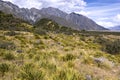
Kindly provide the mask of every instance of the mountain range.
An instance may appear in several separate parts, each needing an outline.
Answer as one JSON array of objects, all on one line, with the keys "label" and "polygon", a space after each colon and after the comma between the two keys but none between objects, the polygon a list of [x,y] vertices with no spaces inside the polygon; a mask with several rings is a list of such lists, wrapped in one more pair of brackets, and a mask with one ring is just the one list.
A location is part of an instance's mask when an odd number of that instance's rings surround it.
[{"label": "mountain range", "polygon": [[83,15],[74,13],[74,12],[69,14],[60,10],[56,8],[51,7],[45,8],[39,9],[41,10],[34,8],[29,9],[25,8],[20,8],[16,5],[11,3],[12,2],[2,1],[0,0],[0,11],[5,12],[3,13],[11,14],[18,18],[20,18],[31,23],[32,24],[33,24],[41,19],[46,18],[50,19],[56,22],[60,25],[64,26],[69,27],[76,30],[107,30],[107,29],[97,24],[92,20]]}]

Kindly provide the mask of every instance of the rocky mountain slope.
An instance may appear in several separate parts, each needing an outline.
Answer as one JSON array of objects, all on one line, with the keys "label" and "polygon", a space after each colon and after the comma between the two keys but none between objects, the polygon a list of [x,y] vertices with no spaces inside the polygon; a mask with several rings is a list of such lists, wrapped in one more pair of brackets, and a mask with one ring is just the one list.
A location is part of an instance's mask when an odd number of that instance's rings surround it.
[{"label": "rocky mountain slope", "polygon": [[72,28],[78,30],[84,30],[82,29],[89,30],[107,30],[107,29],[97,24],[92,20],[82,15],[74,13],[68,14],[58,9],[50,7],[48,8],[44,8],[40,10],[34,8],[30,9],[20,8],[17,6],[9,2],[1,1],[0,2],[0,10],[6,13],[12,14],[17,17],[20,18],[21,18],[32,23],[33,24],[40,19],[45,18],[51,19],[58,23],[59,24],[63,26],[71,27]]}]

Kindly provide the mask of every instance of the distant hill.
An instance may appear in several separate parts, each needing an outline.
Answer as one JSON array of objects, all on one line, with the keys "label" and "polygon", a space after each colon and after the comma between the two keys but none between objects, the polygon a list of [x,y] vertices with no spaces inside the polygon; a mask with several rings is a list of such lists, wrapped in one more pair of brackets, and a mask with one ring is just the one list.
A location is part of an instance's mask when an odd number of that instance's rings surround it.
[{"label": "distant hill", "polygon": [[0,30],[11,31],[31,31],[39,34],[40,33],[41,35],[41,32],[45,33],[50,31],[51,32],[60,33],[71,34],[75,32],[80,32],[76,30],[75,30],[71,28],[59,25],[59,24],[52,20],[45,18],[39,20],[34,23],[34,25],[32,25],[25,21],[21,19],[17,18],[16,18],[11,14],[7,14],[3,12],[0,11]]},{"label": "distant hill", "polygon": [[26,31],[29,29],[24,26],[29,25],[28,22],[25,21],[18,18],[16,18],[12,15],[10,14],[6,14],[0,11],[0,30],[6,30],[19,31]]},{"label": "distant hill", "polygon": [[68,14],[56,8],[48,7],[50,8],[44,8],[40,10],[33,8],[29,9],[23,8],[19,8],[18,6],[11,3],[10,2],[0,1],[0,10],[4,12],[9,14],[13,14],[15,17],[23,19],[27,21],[28,21],[33,24],[37,21],[43,18],[47,18],[52,20],[63,26],[65,26],[69,27],[73,29],[80,30],[107,30],[107,29],[97,24],[92,20],[84,16],[79,14],[73,13]]},{"label": "distant hill", "polygon": [[111,30],[120,30],[120,26],[117,26],[113,27],[108,28]]},{"label": "distant hill", "polygon": [[36,31],[37,29],[37,32],[41,32],[39,30],[43,29],[42,30],[42,31],[47,32],[61,33],[67,34],[71,34],[79,32],[78,30],[75,30],[69,27],[62,26],[57,23],[56,22],[46,18],[44,18],[38,21],[34,24],[35,28]]}]

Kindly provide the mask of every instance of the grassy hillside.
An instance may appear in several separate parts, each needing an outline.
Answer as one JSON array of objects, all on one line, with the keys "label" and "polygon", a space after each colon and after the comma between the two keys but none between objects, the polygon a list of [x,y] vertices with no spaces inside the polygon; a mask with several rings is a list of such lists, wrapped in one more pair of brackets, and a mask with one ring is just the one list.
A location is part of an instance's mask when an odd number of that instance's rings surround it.
[{"label": "grassy hillside", "polygon": [[9,14],[4,14],[4,13],[0,11],[0,30],[7,30],[20,31],[28,31],[28,28],[25,26],[28,26],[28,23],[27,22],[17,18],[14,18],[13,15]]},{"label": "grassy hillside", "polygon": [[[88,32],[82,31],[81,32],[64,27],[59,25],[52,21],[47,19],[43,19],[37,22],[36,22],[35,26],[33,26],[21,20],[17,22],[16,20],[20,20],[11,16],[8,18],[9,16],[1,12],[0,13],[0,80],[119,80],[120,70],[120,64],[119,51],[120,47],[118,46],[120,44],[119,40],[117,39],[120,39],[120,35],[118,35],[106,34],[106,35],[96,32],[98,34],[94,35],[88,35]],[[109,47],[106,46],[108,45],[113,46],[113,48]],[[110,49],[115,50],[115,52],[111,52]],[[113,45],[113,44],[117,45],[115,49]],[[8,20],[10,21],[5,21]],[[12,28],[14,27],[15,29]],[[118,41],[117,43],[115,42]]]}]

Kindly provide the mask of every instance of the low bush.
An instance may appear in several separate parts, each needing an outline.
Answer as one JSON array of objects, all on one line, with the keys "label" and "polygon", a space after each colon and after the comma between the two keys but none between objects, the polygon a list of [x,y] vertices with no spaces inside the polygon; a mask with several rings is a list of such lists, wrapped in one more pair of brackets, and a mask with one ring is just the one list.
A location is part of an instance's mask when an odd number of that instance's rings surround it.
[{"label": "low bush", "polygon": [[40,35],[46,35],[46,31],[40,28],[35,28],[34,32]]},{"label": "low bush", "polygon": [[14,36],[19,34],[14,31],[11,31],[4,34],[8,36]]},{"label": "low bush", "polygon": [[85,80],[84,76],[72,69],[64,69],[66,70],[62,70],[58,72],[57,73],[54,77],[53,80]]},{"label": "low bush", "polygon": [[6,53],[5,55],[4,53],[4,59],[9,60],[14,60],[15,58],[14,54],[10,53]]},{"label": "low bush", "polygon": [[54,63],[50,63],[46,61],[44,63],[43,61],[40,65],[40,67],[44,68],[44,69],[48,71],[46,72],[49,72],[51,74],[55,72],[56,72],[57,68],[57,67]]},{"label": "low bush", "polygon": [[96,42],[102,45],[102,50],[106,52],[111,54],[115,54],[120,53],[120,39],[113,41],[103,38],[99,38],[94,42]]},{"label": "low bush", "polygon": [[14,43],[5,41],[0,41],[0,47],[1,49],[14,50],[16,47]]},{"label": "low bush", "polygon": [[83,63],[86,64],[93,64],[94,62],[93,58],[89,56],[85,56],[83,59]]},{"label": "low bush", "polygon": [[63,61],[70,61],[75,59],[76,57],[72,54],[66,54],[66,55],[62,57]]},{"label": "low bush", "polygon": [[105,51],[111,54],[115,54],[120,53],[120,40],[117,40],[115,41],[105,45]]},{"label": "low bush", "polygon": [[106,45],[105,44],[110,42],[111,41],[105,38],[98,37],[98,38],[93,41],[96,43],[98,43],[102,45]]},{"label": "low bush", "polygon": [[9,65],[6,63],[1,63],[0,66],[0,71],[2,75],[3,78],[4,75],[6,74],[4,73],[9,71]]},{"label": "low bush", "polygon": [[19,78],[22,80],[45,80],[44,77],[44,75],[42,71],[40,70],[35,69],[35,66],[32,64],[27,64],[25,65],[24,65],[20,73]]}]

